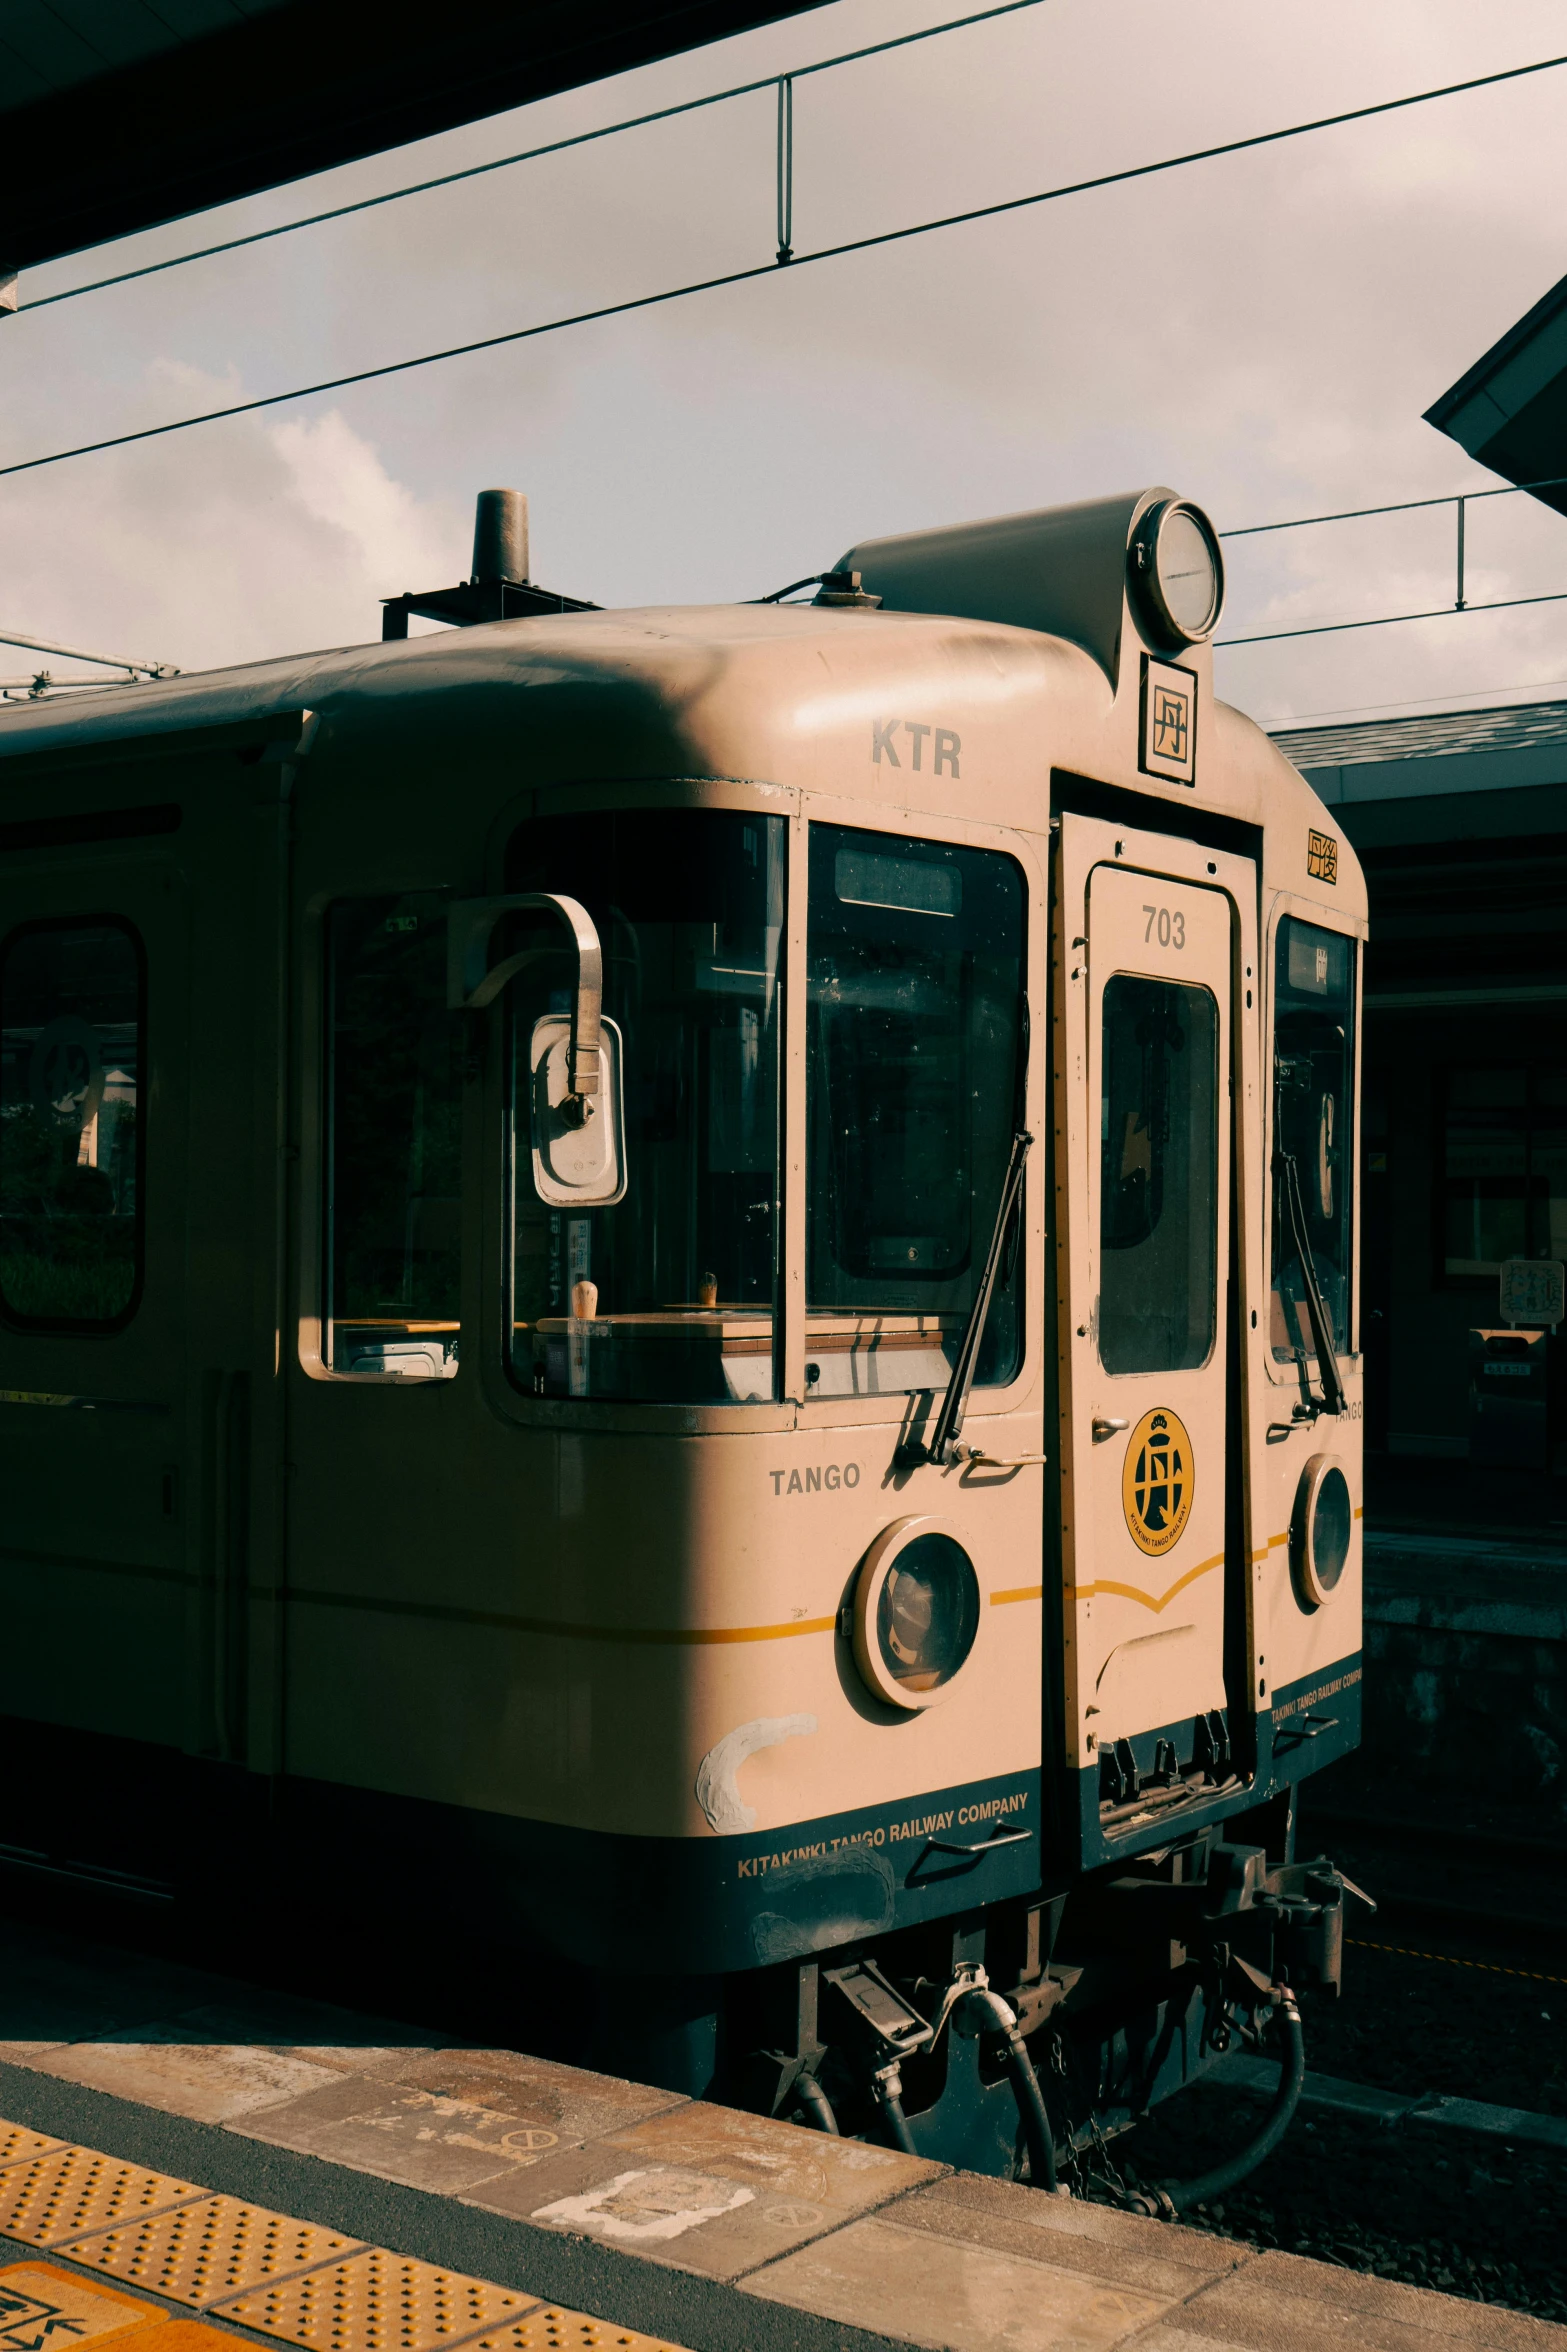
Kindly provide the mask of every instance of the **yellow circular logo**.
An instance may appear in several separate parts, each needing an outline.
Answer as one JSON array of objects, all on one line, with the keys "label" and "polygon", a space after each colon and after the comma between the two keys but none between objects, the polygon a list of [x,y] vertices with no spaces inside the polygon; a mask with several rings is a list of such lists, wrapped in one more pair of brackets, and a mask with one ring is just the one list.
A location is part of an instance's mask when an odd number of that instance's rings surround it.
[{"label": "yellow circular logo", "polygon": [[1180,1419],[1166,1408],[1146,1412],[1131,1433],[1124,1458],[1122,1486],[1124,1516],[1133,1541],[1148,1555],[1167,1553],[1177,1542],[1191,1513],[1194,1471],[1189,1435]]}]

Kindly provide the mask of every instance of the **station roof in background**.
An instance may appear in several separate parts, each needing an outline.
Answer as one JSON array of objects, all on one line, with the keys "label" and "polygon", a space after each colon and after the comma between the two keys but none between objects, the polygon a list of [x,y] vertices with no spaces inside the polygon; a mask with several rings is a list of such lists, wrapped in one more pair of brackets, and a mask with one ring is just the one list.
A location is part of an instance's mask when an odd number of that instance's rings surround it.
[{"label": "station roof in background", "polygon": [[1476,753],[1497,754],[1567,744],[1567,701],[1558,700],[1443,713],[1428,713],[1313,728],[1277,730],[1273,739],[1297,767],[1307,770],[1379,762],[1437,758]]},{"label": "station roof in background", "polygon": [[[1468,454],[1516,484],[1543,482],[1567,475],[1567,278],[1561,279],[1426,411],[1424,419],[1456,441]],[[1567,514],[1567,478],[1553,487],[1532,493],[1556,511]]]},{"label": "station roof in background", "polygon": [[52,0],[0,9],[0,275],[120,237],[799,13],[824,0],[452,0],[443,8],[401,0]]},{"label": "station roof in background", "polygon": [[1274,732],[1273,740],[1339,817],[1362,857],[1416,852],[1421,845],[1498,843],[1567,834],[1567,701],[1558,700],[1445,713],[1431,713]]}]

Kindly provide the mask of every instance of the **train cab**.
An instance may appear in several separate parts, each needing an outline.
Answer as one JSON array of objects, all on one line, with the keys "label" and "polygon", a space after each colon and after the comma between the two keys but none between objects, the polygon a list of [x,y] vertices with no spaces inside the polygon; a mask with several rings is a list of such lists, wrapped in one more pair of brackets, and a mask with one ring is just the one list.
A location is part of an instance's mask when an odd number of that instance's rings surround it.
[{"label": "train cab", "polygon": [[1354,1296],[1362,875],[1307,784],[1211,681],[1223,567],[1215,528],[1189,500],[1159,490],[852,547],[801,602],[532,615],[0,715],[0,1401],[5,1842],[46,1864],[241,1908],[308,1875],[341,1937],[405,1936],[440,1978],[454,1900],[504,1986],[521,2044],[1041,2182],[1338,1967],[1344,1882],[1292,1850],[1292,1791],[1359,1737],[1361,1357]]}]

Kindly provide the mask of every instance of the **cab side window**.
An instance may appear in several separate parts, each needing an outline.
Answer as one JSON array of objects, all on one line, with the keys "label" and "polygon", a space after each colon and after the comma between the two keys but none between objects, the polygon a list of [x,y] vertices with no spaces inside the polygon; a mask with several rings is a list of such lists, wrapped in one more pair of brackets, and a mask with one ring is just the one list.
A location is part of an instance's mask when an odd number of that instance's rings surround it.
[{"label": "cab side window", "polygon": [[451,1377],[457,1372],[460,1304],[460,1090],[458,1025],[445,1007],[446,902],[433,893],[342,900],[328,911],[327,1361],[332,1372],[423,1379]]},{"label": "cab side window", "polygon": [[0,1306],[9,1322],[22,1328],[111,1331],[128,1322],[139,1299],[143,1265],[141,1079],[145,1040],[145,961],[141,940],[129,924],[112,916],[29,923],[14,930],[0,947]]},{"label": "cab side window", "polygon": [[1352,1127],[1355,1056],[1356,941],[1288,914],[1278,926],[1275,974],[1275,1087],[1273,1247],[1271,1338],[1274,1361],[1315,1362],[1316,1350],[1307,1309],[1302,1247],[1307,1249],[1338,1354],[1351,1352],[1352,1184],[1355,1160]]}]

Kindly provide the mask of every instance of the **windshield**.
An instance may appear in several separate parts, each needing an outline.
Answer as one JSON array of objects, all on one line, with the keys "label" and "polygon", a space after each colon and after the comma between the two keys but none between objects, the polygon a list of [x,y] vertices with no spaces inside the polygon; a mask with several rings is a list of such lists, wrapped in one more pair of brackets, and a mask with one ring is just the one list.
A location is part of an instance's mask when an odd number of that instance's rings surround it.
[{"label": "windshield", "polygon": [[[811,829],[808,947],[808,1215],[807,1396],[880,1394],[944,1388],[984,1264],[1019,1112],[1022,1065],[1022,985],[1025,897],[1021,869],[1005,854],[817,825]],[[1013,1377],[1022,1353],[1017,1227],[991,1307],[975,1379],[994,1386]]]},{"label": "windshield", "polygon": [[571,1009],[572,960],[559,925],[544,917],[515,917],[507,951],[538,948],[511,991],[514,1123],[513,1146],[512,1364],[515,1378],[534,1395],[678,1402],[741,1402],[772,1398],[784,820],[745,813],[660,809],[539,818],[513,837],[506,889],[566,893],[586,905],[602,941],[605,1014],[623,1033],[627,1192],[617,1205],[572,1211],[545,1206],[530,1181],[528,1048],[537,1018]]},{"label": "windshield", "polygon": [[[1275,971],[1275,1152],[1293,1158],[1313,1263],[1337,1353],[1349,1352],[1352,1213],[1355,941],[1341,934],[1287,915],[1278,926]],[[1316,1360],[1303,1276],[1280,1169],[1274,1168],[1271,1339],[1273,1357],[1280,1362]]]}]

